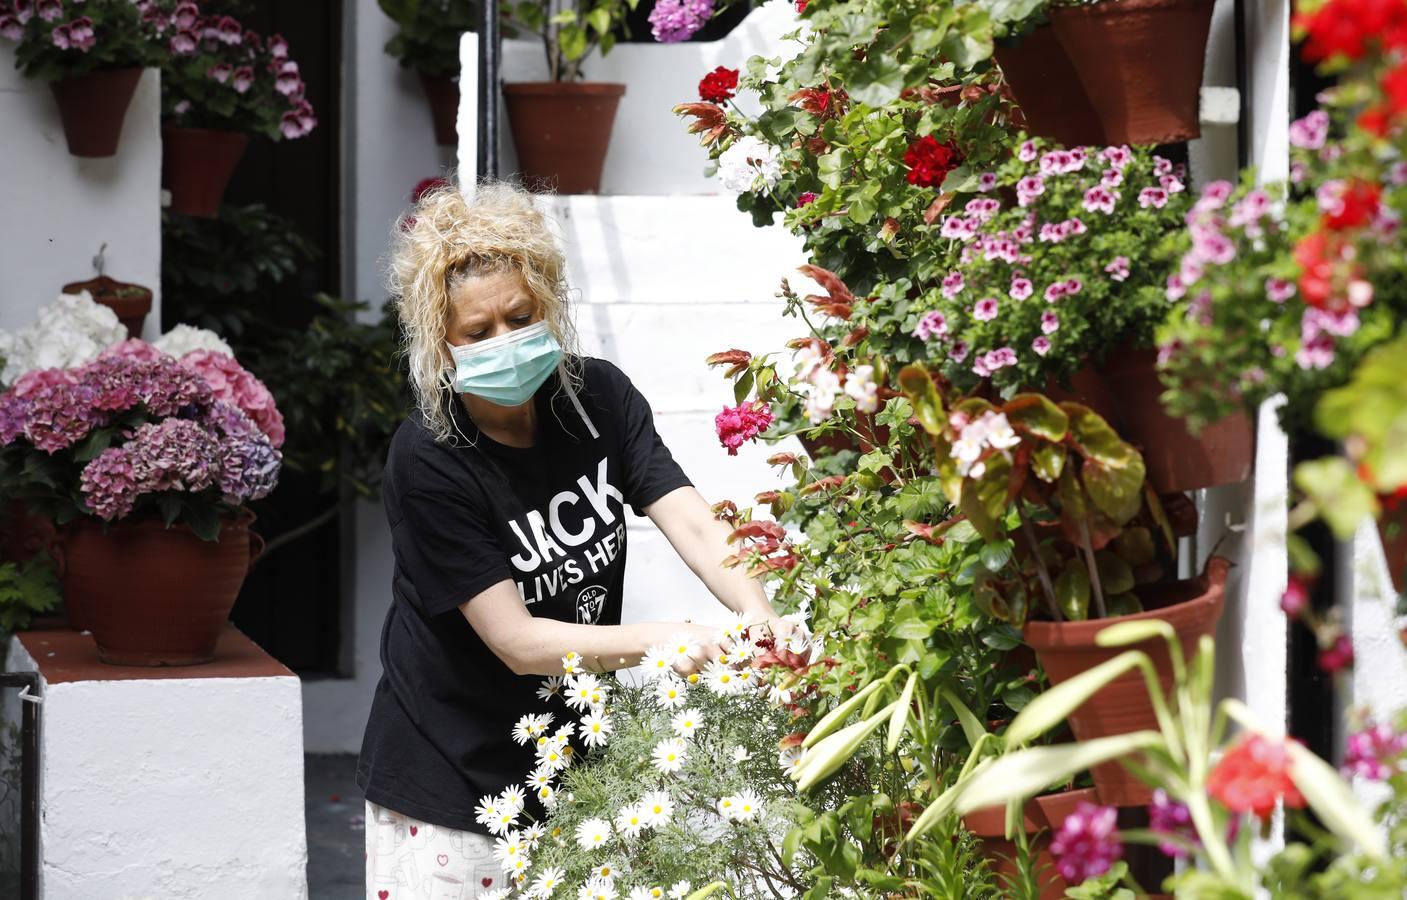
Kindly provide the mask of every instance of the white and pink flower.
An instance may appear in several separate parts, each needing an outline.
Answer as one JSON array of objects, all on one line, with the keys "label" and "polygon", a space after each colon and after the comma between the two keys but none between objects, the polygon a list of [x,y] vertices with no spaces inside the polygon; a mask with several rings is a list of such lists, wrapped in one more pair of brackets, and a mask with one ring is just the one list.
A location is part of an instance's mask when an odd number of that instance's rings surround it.
[{"label": "white and pink flower", "polygon": [[1009,291],[1009,295],[1014,299],[1018,301],[1022,301],[1030,297],[1034,290],[1033,283],[1027,278],[1020,276],[1013,277]]},{"label": "white and pink flower", "polygon": [[1129,277],[1131,264],[1129,258],[1124,256],[1118,256],[1104,267],[1104,272],[1110,276],[1111,280],[1118,282],[1123,282]]},{"label": "white and pink flower", "polygon": [[998,301],[994,298],[984,298],[976,303],[973,308],[973,315],[976,320],[981,321],[991,321],[998,317],[999,309]]},{"label": "white and pink flower", "polygon": [[1087,212],[1099,212],[1108,215],[1114,212],[1119,197],[1118,193],[1102,185],[1097,185],[1084,192],[1083,207]]}]

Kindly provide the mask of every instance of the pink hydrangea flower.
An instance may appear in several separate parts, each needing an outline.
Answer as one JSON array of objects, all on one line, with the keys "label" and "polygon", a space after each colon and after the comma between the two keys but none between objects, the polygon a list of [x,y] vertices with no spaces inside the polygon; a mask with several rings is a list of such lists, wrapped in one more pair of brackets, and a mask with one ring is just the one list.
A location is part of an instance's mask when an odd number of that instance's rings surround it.
[{"label": "pink hydrangea flower", "polygon": [[104,350],[98,358],[103,359],[119,358],[135,360],[141,362],[158,362],[168,356],[147,342],[137,338],[130,338]]},{"label": "pink hydrangea flower", "polygon": [[183,356],[179,362],[182,367],[199,375],[210,386],[215,398],[231,402],[247,415],[269,439],[274,448],[281,447],[285,439],[284,422],[272,395],[263,383],[227,354],[205,350],[196,350]]},{"label": "pink hydrangea flower", "polygon": [[715,428],[721,444],[726,448],[730,456],[737,455],[738,448],[747,441],[753,439],[771,424],[773,417],[769,406],[762,401],[750,401],[731,408],[725,407],[715,418]]},{"label": "pink hydrangea flower", "polygon": [[1056,860],[1057,871],[1068,884],[1077,885],[1091,878],[1103,875],[1122,856],[1123,848],[1117,829],[1117,811],[1115,807],[1081,803],[1065,820],[1052,838],[1050,849]]},{"label": "pink hydrangea flower", "polygon": [[979,321],[990,321],[996,318],[999,312],[998,301],[994,298],[984,298],[976,303],[973,309],[973,317]]},{"label": "pink hydrangea flower", "polygon": [[931,311],[924,314],[920,319],[913,336],[925,342],[935,337],[946,337],[949,331],[945,316],[941,312]]},{"label": "pink hydrangea flower", "polygon": [[1027,278],[1020,276],[1015,276],[1012,280],[1009,292],[1010,296],[1017,301],[1021,301],[1030,297],[1034,289],[1033,283]]}]

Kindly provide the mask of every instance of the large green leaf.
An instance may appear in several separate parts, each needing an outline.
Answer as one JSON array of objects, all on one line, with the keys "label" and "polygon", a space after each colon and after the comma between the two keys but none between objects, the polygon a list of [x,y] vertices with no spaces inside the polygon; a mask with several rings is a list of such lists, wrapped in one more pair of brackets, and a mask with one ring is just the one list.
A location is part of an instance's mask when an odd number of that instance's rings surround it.
[{"label": "large green leaf", "polygon": [[1109,550],[1101,550],[1094,553],[1102,590],[1106,595],[1130,592],[1135,588],[1134,574],[1128,562]]},{"label": "large green leaf", "polygon": [[1047,690],[1031,701],[1013,720],[1006,731],[1007,745],[1014,746],[1026,744],[1066,721],[1070,714],[1107,684],[1139,665],[1147,657],[1139,651],[1127,651]]},{"label": "large green leaf", "polygon": [[1088,611],[1091,593],[1091,584],[1084,563],[1077,559],[1071,559],[1055,578],[1055,590],[1057,605],[1065,619],[1071,621],[1083,621],[1089,618]]},{"label": "large green leaf", "polygon": [[1048,483],[1054,483],[1061,476],[1067,457],[1066,448],[1061,444],[1045,442],[1038,445],[1034,450],[1031,457],[1032,469],[1038,478]]},{"label": "large green leaf", "polygon": [[1057,443],[1064,440],[1069,429],[1070,420],[1066,412],[1042,394],[1025,393],[1016,395],[1001,407],[1012,428],[1019,432],[1036,436]]},{"label": "large green leaf", "polygon": [[1296,786],[1323,823],[1340,838],[1357,844],[1362,851],[1377,859],[1384,858],[1388,850],[1383,832],[1358,800],[1349,784],[1327,763],[1298,742],[1289,741],[1288,746],[1291,760],[1290,775]]},{"label": "large green leaf", "polygon": [[1031,748],[1010,753],[1000,757],[969,781],[953,805],[954,811],[961,815],[983,808],[1029,798],[1094,766],[1159,745],[1163,740],[1157,732],[1141,731],[1074,744]]},{"label": "large green leaf", "polygon": [[822,718],[811,730],[803,741],[802,746],[807,749],[836,730],[850,714],[859,708],[869,696],[880,689],[885,683],[881,680],[877,680],[862,688],[846,701]]},{"label": "large green leaf", "polygon": [[902,368],[898,375],[898,383],[911,405],[914,415],[926,432],[932,435],[941,434],[945,428],[947,423],[942,400],[926,367],[920,363],[913,363]]}]

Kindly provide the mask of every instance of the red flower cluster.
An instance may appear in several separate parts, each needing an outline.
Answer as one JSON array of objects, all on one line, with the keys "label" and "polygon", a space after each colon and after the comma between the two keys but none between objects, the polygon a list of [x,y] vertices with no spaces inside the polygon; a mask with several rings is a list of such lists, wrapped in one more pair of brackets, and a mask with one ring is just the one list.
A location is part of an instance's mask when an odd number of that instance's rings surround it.
[{"label": "red flower cluster", "polygon": [[1385,49],[1407,47],[1407,5],[1400,0],[1329,0],[1311,12],[1296,12],[1292,23],[1295,30],[1306,35],[1303,57],[1310,62],[1319,62],[1336,57],[1359,60],[1376,45]]},{"label": "red flower cluster", "polygon": [[1287,808],[1303,808],[1305,801],[1290,776],[1290,758],[1286,741],[1273,741],[1261,735],[1249,733],[1223,755],[1209,775],[1207,785],[1208,793],[1226,808],[1235,813],[1251,813],[1263,821],[1273,812],[1277,801],[1282,799]]},{"label": "red flower cluster", "polygon": [[1320,229],[1307,235],[1296,244],[1293,257],[1300,268],[1298,283],[1299,294],[1307,305],[1340,313],[1349,307],[1366,305],[1359,296],[1360,302],[1354,303],[1354,296],[1365,295],[1371,300],[1371,285],[1362,279],[1362,266],[1355,261],[1355,247],[1340,234]]},{"label": "red flower cluster", "polygon": [[699,83],[698,89],[700,98],[706,102],[722,103],[734,97],[738,83],[739,70],[719,66],[711,72],[707,73]]},{"label": "red flower cluster", "polygon": [[725,407],[715,418],[715,425],[718,436],[723,446],[727,448],[729,455],[737,455],[737,450],[745,441],[753,439],[771,424],[773,416],[767,404],[761,401],[752,401],[730,408]]},{"label": "red flower cluster", "polygon": [[962,155],[953,142],[940,143],[932,135],[919,138],[910,144],[904,155],[904,162],[909,168],[907,179],[909,183],[922,187],[940,187],[947,174],[962,163]]},{"label": "red flower cluster", "polygon": [[1334,231],[1340,231],[1364,227],[1375,220],[1380,209],[1381,188],[1378,184],[1355,179],[1346,185],[1340,199],[1339,207],[1335,211],[1324,213],[1321,220],[1325,228]]}]

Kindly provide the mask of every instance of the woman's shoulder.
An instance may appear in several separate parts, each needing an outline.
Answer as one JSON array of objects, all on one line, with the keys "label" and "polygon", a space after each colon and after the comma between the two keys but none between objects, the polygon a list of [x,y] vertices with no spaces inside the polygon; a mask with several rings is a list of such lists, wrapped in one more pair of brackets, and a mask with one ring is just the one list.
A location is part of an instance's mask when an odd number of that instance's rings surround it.
[{"label": "woman's shoulder", "polygon": [[436,492],[448,489],[465,487],[467,481],[465,468],[470,460],[447,441],[437,439],[423,412],[412,408],[393,434],[388,451],[384,474],[385,480],[394,485],[398,493],[421,492]]}]

